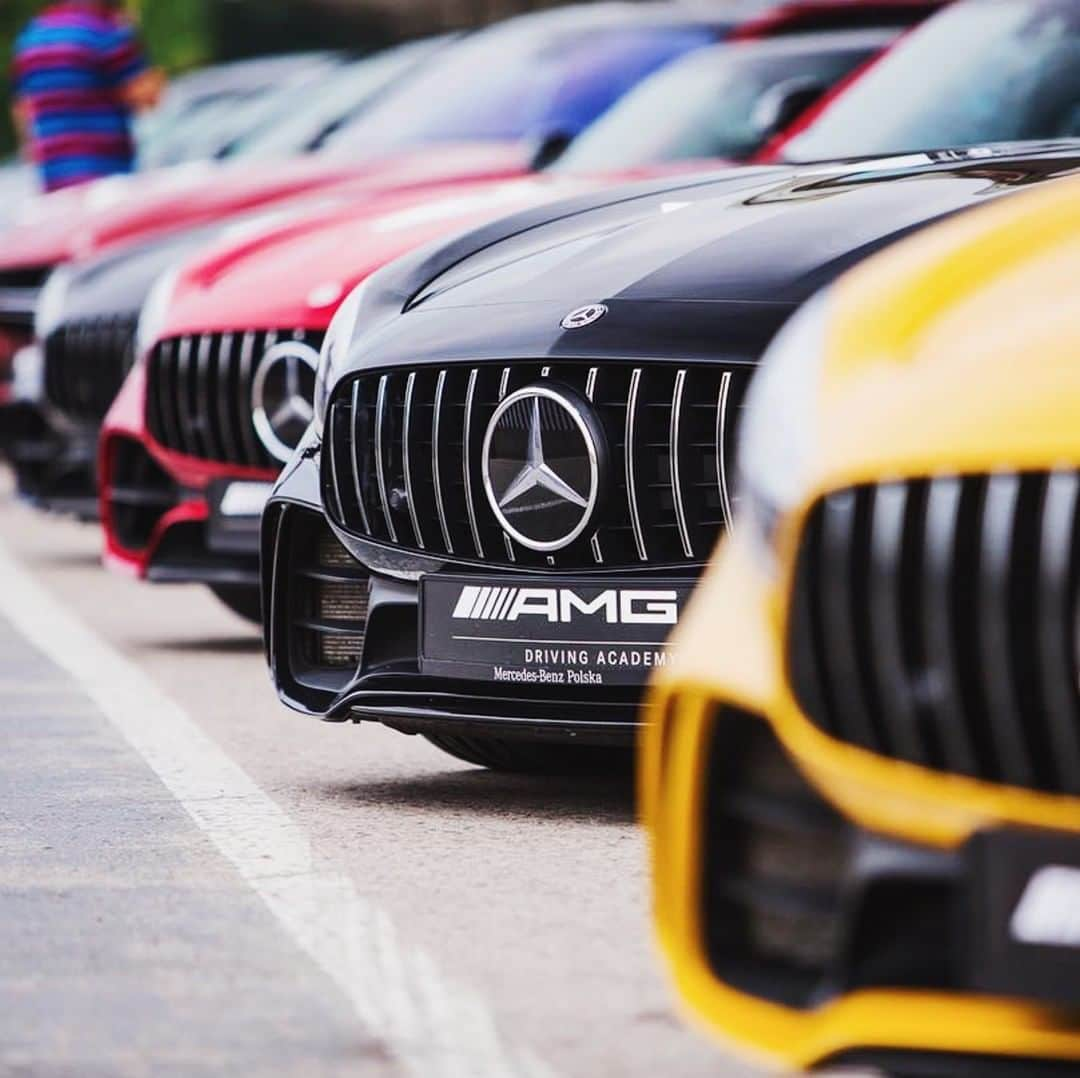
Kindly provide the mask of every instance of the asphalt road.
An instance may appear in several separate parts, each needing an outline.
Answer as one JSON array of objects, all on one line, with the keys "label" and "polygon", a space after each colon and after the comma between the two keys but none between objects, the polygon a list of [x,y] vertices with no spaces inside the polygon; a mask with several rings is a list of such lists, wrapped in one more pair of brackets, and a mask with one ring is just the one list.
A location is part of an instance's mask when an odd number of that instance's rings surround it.
[{"label": "asphalt road", "polygon": [[197,587],[152,588],[101,571],[94,527],[39,515],[13,501],[5,476],[0,499],[0,1073],[37,1075],[264,1074],[664,1076],[726,1078],[750,1074],[678,1019],[649,937],[643,841],[635,828],[631,777],[555,780],[500,776],[458,764],[422,741],[372,726],[323,725],[292,714],[278,705],[268,682],[256,633]]}]

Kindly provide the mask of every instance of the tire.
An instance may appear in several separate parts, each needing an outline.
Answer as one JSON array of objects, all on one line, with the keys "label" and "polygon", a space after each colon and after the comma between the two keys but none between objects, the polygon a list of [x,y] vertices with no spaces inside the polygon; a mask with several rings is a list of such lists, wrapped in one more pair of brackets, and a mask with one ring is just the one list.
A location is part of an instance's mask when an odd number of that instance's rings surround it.
[{"label": "tire", "polygon": [[250,623],[261,626],[262,622],[261,605],[261,595],[258,588],[241,585],[210,585],[210,589],[217,599],[221,602],[231,611]]},{"label": "tire", "polygon": [[500,772],[553,775],[614,773],[629,769],[632,759],[632,750],[628,748],[582,745],[491,736],[465,736],[442,734],[424,734],[426,739],[441,750],[462,761]]}]

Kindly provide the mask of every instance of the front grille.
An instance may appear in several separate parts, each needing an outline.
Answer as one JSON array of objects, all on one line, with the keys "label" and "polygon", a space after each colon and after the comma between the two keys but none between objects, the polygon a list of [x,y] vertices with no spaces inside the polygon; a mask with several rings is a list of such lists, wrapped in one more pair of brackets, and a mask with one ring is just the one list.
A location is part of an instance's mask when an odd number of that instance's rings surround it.
[{"label": "front grille", "polygon": [[252,392],[259,363],[267,351],[284,340],[298,340],[319,351],[322,334],[298,330],[294,331],[256,331],[208,334],[164,340],[155,347],[148,361],[147,420],[151,434],[163,447],[198,458],[266,470],[278,470],[281,461],[274,459],[261,442],[253,421]]},{"label": "front grille", "polygon": [[937,770],[1055,794],[1080,795],[1080,711],[1078,707],[1077,601],[1080,476],[1071,471],[939,477],[861,486],[830,494],[813,508],[802,539],[795,580],[788,644],[790,674],[796,698],[811,721],[836,738],[889,757]]},{"label": "front grille", "polygon": [[137,316],[117,316],[70,323],[50,334],[45,342],[45,391],[48,401],[60,412],[76,421],[101,423],[119,391],[133,361]]},{"label": "front grille", "polygon": [[[325,503],[336,521],[351,532],[377,542],[456,561],[560,569],[694,564],[705,560],[732,513],[731,477],[737,422],[750,372],[747,366],[605,363],[598,365],[577,361],[532,362],[475,366],[425,367],[363,374],[341,382],[328,413],[323,476]],[[486,498],[480,457],[486,429],[500,401],[519,388],[544,381],[572,389],[590,400],[607,439],[611,471],[595,530],[554,554],[536,552],[511,539],[500,526]]]},{"label": "front grille", "polygon": [[823,989],[841,950],[846,912],[843,891],[854,832],[805,782],[765,723],[756,717],[729,710],[717,717],[709,753],[706,794],[704,902],[707,952],[717,975],[745,991],[793,1006],[809,1006]]}]

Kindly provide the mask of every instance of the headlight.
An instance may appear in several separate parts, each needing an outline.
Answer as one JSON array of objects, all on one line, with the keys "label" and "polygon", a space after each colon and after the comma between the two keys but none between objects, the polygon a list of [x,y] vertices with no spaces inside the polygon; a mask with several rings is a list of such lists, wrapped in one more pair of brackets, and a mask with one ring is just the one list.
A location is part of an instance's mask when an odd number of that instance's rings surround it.
[{"label": "headlight", "polygon": [[66,267],[60,267],[50,274],[38,298],[34,318],[34,330],[36,338],[42,342],[62,323],[71,279],[71,271]]},{"label": "headlight", "polygon": [[739,467],[747,521],[770,553],[777,523],[783,514],[795,508],[806,490],[810,461],[818,443],[819,403],[818,396],[830,307],[828,291],[812,299],[788,321],[767,351],[749,389],[741,435]]},{"label": "headlight", "polygon": [[344,364],[354,334],[358,316],[367,286],[366,281],[353,290],[337,310],[328,328],[322,347],[315,385],[314,414],[314,427],[321,437],[330,395]]},{"label": "headlight", "polygon": [[162,274],[157,280],[148,294],[141,309],[136,334],[136,359],[141,361],[157,341],[164,326],[179,274],[179,269],[175,268]]}]

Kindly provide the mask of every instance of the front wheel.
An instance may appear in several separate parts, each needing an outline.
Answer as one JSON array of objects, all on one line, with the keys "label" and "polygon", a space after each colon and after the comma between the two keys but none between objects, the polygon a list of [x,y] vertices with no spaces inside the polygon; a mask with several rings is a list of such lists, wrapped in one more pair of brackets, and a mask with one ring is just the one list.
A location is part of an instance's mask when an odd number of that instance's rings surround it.
[{"label": "front wheel", "polygon": [[262,622],[260,590],[256,587],[240,585],[210,585],[210,590],[227,608],[240,617],[254,624],[261,626]]},{"label": "front wheel", "polygon": [[460,760],[496,771],[530,774],[596,774],[617,772],[629,768],[632,758],[632,749],[617,747],[605,747],[487,736],[464,736],[444,734],[425,734],[426,739],[438,748]]}]

